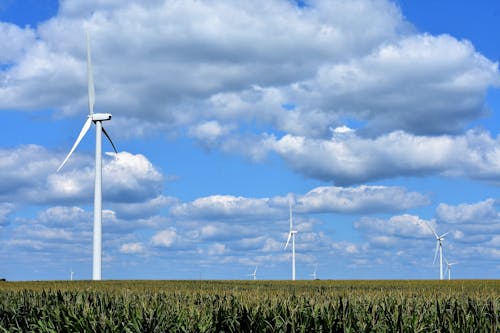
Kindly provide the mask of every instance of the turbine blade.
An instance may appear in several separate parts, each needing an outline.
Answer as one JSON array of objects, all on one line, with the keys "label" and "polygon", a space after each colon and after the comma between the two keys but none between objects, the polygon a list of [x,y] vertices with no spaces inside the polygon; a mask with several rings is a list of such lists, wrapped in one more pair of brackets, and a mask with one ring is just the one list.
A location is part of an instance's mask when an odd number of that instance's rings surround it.
[{"label": "turbine blade", "polygon": [[437,257],[440,243],[439,245],[439,240],[436,244],[435,256],[434,257],[433,264],[435,264]]},{"label": "turbine blade", "polygon": [[288,236],[287,242],[286,243],[284,249],[286,249],[288,245],[292,235],[291,231]]},{"label": "turbine blade", "polygon": [[89,114],[92,115],[95,102],[95,91],[93,77],[93,73],[91,59],[90,38],[88,31],[87,33],[87,66],[88,88],[88,96],[89,110]]},{"label": "turbine blade", "polygon": [[290,218],[290,231],[292,231],[293,227],[292,212],[291,202],[289,202],[289,206]]},{"label": "turbine blade", "polygon": [[106,130],[105,130],[103,126],[102,127],[102,131],[105,135],[111,144],[116,154],[117,152],[118,154],[118,152],[115,146]]},{"label": "turbine blade", "polygon": [[449,232],[447,232],[438,237],[440,238],[444,238],[444,235],[445,237],[448,233],[449,235]]},{"label": "turbine blade", "polygon": [[425,221],[424,222],[425,224],[428,228],[435,236],[436,238],[440,238],[439,237],[432,227]]},{"label": "turbine blade", "polygon": [[89,117],[85,123],[79,135],[70,151],[66,157],[57,170],[58,173],[60,170],[65,164],[80,142],[85,135],[88,131],[90,127],[92,121],[93,120]]}]

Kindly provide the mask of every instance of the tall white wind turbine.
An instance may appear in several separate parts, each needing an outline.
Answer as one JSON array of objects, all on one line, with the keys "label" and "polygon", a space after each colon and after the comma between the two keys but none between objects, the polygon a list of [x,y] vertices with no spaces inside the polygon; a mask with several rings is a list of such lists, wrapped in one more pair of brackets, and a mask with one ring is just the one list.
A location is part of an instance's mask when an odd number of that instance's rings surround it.
[{"label": "tall white wind turbine", "polygon": [[89,129],[92,122],[96,125],[96,138],[95,161],[95,182],[94,205],[93,247],[93,265],[92,280],[101,280],[102,235],[102,151],[101,132],[104,134],[111,144],[115,152],[117,152],[116,148],[107,132],[102,125],[103,121],[111,120],[112,115],[108,113],[94,113],[93,110],[95,102],[95,92],[93,78],[91,59],[90,40],[89,34],[87,32],[87,67],[88,89],[88,99],[89,115],[84,125],[73,146],[68,154],[57,170],[60,171],[76,148]]},{"label": "tall white wind turbine", "polygon": [[295,230],[293,230],[293,226],[292,211],[291,202],[289,202],[290,222],[290,228],[287,241],[284,248],[286,250],[291,238],[292,240],[292,278],[293,282],[296,278],[295,263],[295,236],[298,232]]},{"label": "tall white wind turbine", "polygon": [[446,272],[448,273],[448,280],[451,280],[451,268],[452,266],[458,264],[455,262],[448,262],[446,258],[444,258],[447,266]]},{"label": "tall white wind turbine", "polygon": [[447,232],[439,236],[431,226],[427,223],[426,224],[430,230],[431,230],[434,235],[436,239],[436,247],[433,265],[435,262],[439,251],[440,269],[440,280],[443,280],[443,250],[442,250],[444,238],[449,232]]}]

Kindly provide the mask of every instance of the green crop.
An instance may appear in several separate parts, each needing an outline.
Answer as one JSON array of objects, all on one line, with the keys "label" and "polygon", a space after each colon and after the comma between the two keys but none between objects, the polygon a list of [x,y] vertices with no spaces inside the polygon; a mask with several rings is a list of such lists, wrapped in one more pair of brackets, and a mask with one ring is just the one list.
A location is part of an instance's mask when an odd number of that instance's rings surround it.
[{"label": "green crop", "polygon": [[0,282],[0,332],[499,332],[500,281],[471,281],[222,281],[126,281],[20,282]]}]

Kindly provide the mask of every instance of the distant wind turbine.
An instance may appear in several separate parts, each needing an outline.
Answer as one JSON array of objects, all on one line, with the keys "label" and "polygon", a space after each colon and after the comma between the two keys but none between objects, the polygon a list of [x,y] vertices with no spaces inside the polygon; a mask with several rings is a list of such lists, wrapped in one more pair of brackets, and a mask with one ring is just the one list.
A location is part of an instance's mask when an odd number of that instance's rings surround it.
[{"label": "distant wind turbine", "polygon": [[434,259],[433,264],[435,263],[439,250],[440,270],[440,280],[443,280],[443,252],[442,250],[444,238],[449,232],[447,232],[439,236],[431,226],[427,223],[426,224],[431,231],[434,235],[436,239],[436,247]]},{"label": "distant wind turbine", "polygon": [[448,273],[448,280],[451,280],[451,268],[452,266],[457,264],[457,262],[448,262],[446,258],[444,258],[447,266],[446,272]]},{"label": "distant wind turbine", "polygon": [[70,272],[70,280],[73,281],[73,279],[74,273],[72,269]]},{"label": "distant wind turbine", "polygon": [[258,266],[256,266],[254,272],[248,275],[251,276],[253,277],[253,280],[256,280],[257,274],[257,270]]},{"label": "distant wind turbine", "polygon": [[292,281],[296,280],[295,261],[295,236],[297,233],[297,230],[293,230],[293,226],[292,211],[291,202],[289,202],[290,222],[290,228],[287,241],[284,248],[286,250],[291,238],[292,240]]},{"label": "distant wind turbine", "polygon": [[67,161],[89,129],[92,122],[96,125],[96,139],[95,162],[95,182],[94,205],[93,247],[93,265],[92,280],[101,280],[102,238],[102,151],[101,132],[104,133],[117,154],[117,150],[110,137],[102,125],[103,121],[111,120],[112,115],[108,113],[94,113],[93,110],[95,102],[95,92],[93,78],[91,59],[90,38],[87,31],[87,67],[88,89],[88,99],[89,115],[82,129],[73,146],[68,154],[57,170],[58,173]]},{"label": "distant wind turbine", "polygon": [[313,273],[311,274],[309,275],[311,275],[313,280],[316,280],[317,278],[317,273],[316,275],[317,271],[317,266],[319,265],[315,265],[315,268]]}]

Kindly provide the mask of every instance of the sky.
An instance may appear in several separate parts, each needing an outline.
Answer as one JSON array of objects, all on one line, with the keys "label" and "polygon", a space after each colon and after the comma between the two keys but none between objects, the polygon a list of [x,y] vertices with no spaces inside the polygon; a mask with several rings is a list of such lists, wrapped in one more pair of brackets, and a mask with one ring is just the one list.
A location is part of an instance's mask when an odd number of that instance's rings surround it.
[{"label": "sky", "polygon": [[96,96],[95,111],[114,115],[104,125],[119,150],[116,155],[109,143],[103,142],[103,279],[249,279],[257,265],[257,279],[291,279],[291,250],[284,248],[289,229],[289,202],[292,206],[296,241],[297,279],[311,279],[315,269],[318,279],[439,279],[439,264],[433,262],[437,240],[430,229],[445,235],[443,254],[452,265],[451,278],[500,279],[500,84],[499,59],[500,5],[499,1],[327,0],[260,0],[246,1],[218,0],[0,0],[0,276],[9,280],[58,280],[91,278],[95,131],[92,127],[62,171],[55,172],[75,140],[88,115],[86,46],[85,31],[90,34]]}]

